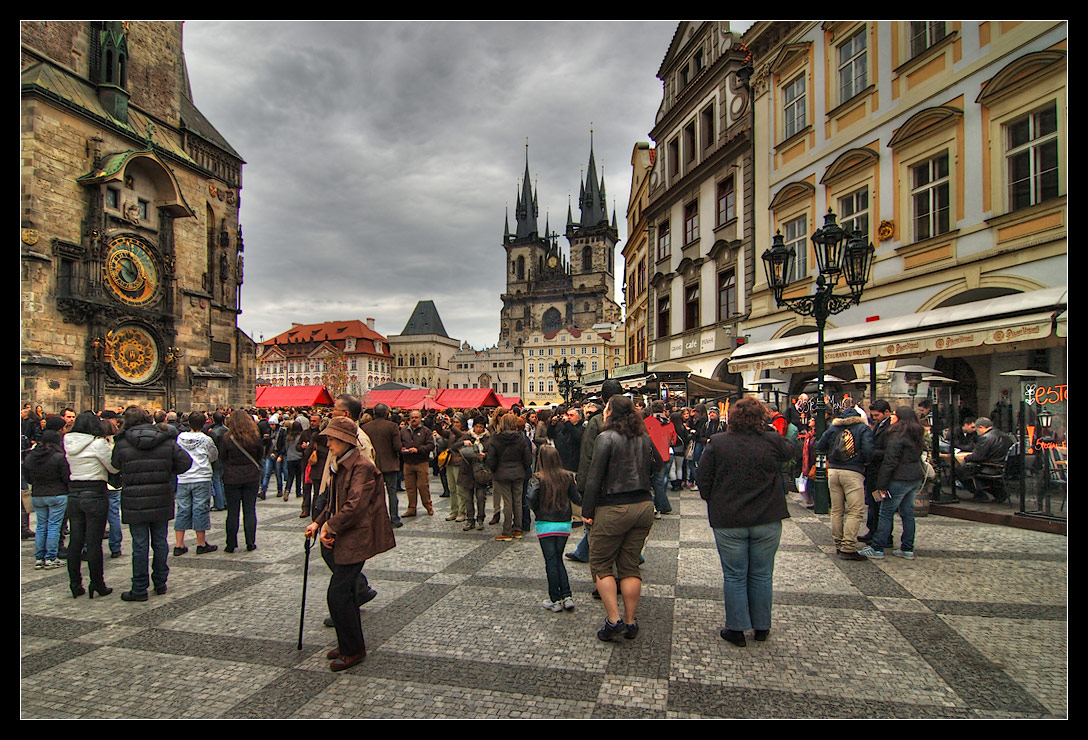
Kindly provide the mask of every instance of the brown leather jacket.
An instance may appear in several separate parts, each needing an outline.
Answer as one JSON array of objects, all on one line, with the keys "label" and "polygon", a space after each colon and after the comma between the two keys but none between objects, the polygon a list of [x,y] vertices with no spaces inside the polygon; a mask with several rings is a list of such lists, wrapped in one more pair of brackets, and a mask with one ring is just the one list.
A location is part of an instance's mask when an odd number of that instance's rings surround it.
[{"label": "brown leather jacket", "polygon": [[314,520],[319,526],[328,523],[328,528],[335,536],[333,551],[335,564],[341,565],[362,562],[396,546],[387,508],[383,475],[368,458],[355,449],[336,462],[337,468],[333,476],[327,508]]}]

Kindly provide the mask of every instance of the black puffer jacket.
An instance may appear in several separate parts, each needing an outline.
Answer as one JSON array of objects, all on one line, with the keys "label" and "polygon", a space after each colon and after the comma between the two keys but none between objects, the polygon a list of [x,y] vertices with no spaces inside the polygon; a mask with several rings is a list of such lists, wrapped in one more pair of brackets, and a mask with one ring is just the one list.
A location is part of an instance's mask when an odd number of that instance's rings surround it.
[{"label": "black puffer jacket", "polygon": [[532,461],[530,447],[527,437],[521,431],[504,431],[492,436],[486,450],[485,465],[492,471],[495,480],[505,482],[517,482],[529,478]]},{"label": "black puffer jacket", "polygon": [[69,467],[63,451],[54,445],[41,443],[30,451],[23,463],[23,475],[32,488],[32,497],[44,497],[63,496],[68,494],[70,477]]},{"label": "black puffer jacket", "polygon": [[121,517],[123,523],[133,524],[168,521],[174,517],[174,477],[188,470],[192,463],[190,456],[177,444],[175,437],[150,424],[140,424],[117,435],[111,462],[121,473],[123,480],[121,495]]},{"label": "black puffer jacket", "polygon": [[925,477],[925,469],[921,462],[921,454],[923,450],[923,442],[914,443],[907,434],[896,434],[893,429],[887,436],[887,446],[882,458],[882,464],[878,472],[874,490],[886,490],[891,480],[902,481],[922,481]]},{"label": "black puffer jacket", "polygon": [[586,483],[582,506],[584,518],[593,518],[596,506],[629,504],[652,499],[652,477],[663,464],[661,457],[648,435],[628,438],[613,430],[606,430],[597,436],[594,446],[593,458]]}]

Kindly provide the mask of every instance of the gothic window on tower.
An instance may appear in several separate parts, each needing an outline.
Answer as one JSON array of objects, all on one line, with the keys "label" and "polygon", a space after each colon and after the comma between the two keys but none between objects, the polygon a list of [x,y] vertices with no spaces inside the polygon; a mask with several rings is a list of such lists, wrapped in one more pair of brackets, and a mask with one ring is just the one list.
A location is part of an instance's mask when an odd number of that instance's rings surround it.
[{"label": "gothic window on tower", "polygon": [[525,261],[524,256],[519,256],[517,260],[517,268],[516,266],[518,280],[524,280],[525,266]]},{"label": "gothic window on tower", "polygon": [[562,318],[560,313],[556,308],[552,307],[543,313],[542,322],[542,330],[546,335],[556,331],[562,328]]}]

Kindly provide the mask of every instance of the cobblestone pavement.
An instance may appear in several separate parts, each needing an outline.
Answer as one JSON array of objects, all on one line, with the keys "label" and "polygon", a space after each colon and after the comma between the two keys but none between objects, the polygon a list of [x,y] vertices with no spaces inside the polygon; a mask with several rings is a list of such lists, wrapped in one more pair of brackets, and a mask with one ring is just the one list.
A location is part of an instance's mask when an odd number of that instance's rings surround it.
[{"label": "cobblestone pavement", "polygon": [[197,557],[192,532],[187,539],[189,554],[170,558],[169,592],[143,603],[123,603],[118,595],[130,586],[130,545],[125,532],[124,557],[105,561],[110,597],[72,599],[64,570],[34,571],[32,542],[21,543],[21,711],[23,717],[413,717],[417,718],[474,717],[1065,717],[1067,713],[1067,539],[1061,536],[931,516],[919,520],[915,561],[851,562],[834,557],[828,520],[792,503],[777,558],[772,636],[739,650],[717,636],[724,623],[721,570],[703,503],[692,491],[671,495],[675,514],[656,521],[648,541],[637,639],[604,644],[594,636],[604,617],[600,603],[591,599],[588,566],[566,561],[577,605],[573,612],[553,613],[539,606],[547,594],[543,560],[534,536],[510,543],[493,541],[498,526],[468,533],[445,519],[449,500],[435,497],[436,515],[408,519],[396,533],[398,547],[368,562],[365,570],[380,595],[362,609],[368,658],[345,673],[331,673],[323,654],[336,644],[334,630],[323,627],[328,570],[316,552],[311,555],[303,651],[296,650],[304,555],[298,502],[258,501],[257,551],[223,553],[225,512],[214,513],[209,539],[221,549]]}]

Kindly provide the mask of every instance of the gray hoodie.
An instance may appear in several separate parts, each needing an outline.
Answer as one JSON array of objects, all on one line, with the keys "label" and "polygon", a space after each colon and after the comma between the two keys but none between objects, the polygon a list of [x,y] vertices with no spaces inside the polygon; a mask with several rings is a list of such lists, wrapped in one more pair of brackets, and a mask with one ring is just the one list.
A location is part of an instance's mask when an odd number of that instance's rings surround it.
[{"label": "gray hoodie", "polygon": [[189,470],[178,476],[178,483],[190,483],[208,481],[212,480],[212,465],[218,458],[218,450],[213,440],[207,435],[201,432],[190,431],[179,434],[177,438],[177,443],[192,459],[192,465]]}]

